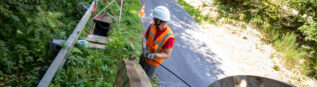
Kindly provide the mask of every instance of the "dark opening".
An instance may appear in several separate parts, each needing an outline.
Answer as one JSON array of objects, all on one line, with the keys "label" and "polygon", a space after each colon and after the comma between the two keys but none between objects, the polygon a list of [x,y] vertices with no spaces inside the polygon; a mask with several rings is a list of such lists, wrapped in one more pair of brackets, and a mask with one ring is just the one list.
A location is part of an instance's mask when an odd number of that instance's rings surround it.
[{"label": "dark opening", "polygon": [[110,25],[112,22],[112,18],[109,16],[103,15],[105,14],[101,14],[97,16],[94,18],[94,27],[93,27],[94,29],[93,34],[96,35],[103,36],[107,36],[107,34],[110,29]]},{"label": "dark opening", "polygon": [[110,24],[108,23],[97,21],[95,21],[95,28],[93,32],[94,35],[107,36],[107,34],[110,29]]}]

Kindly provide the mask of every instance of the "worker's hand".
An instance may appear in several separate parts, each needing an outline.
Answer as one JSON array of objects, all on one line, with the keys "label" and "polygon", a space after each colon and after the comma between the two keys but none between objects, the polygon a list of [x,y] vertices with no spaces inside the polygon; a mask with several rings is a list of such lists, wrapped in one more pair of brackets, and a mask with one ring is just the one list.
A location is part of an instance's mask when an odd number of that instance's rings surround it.
[{"label": "worker's hand", "polygon": [[158,55],[154,54],[156,53],[151,53],[153,54],[149,54],[147,57],[148,60],[151,60]]},{"label": "worker's hand", "polygon": [[142,51],[142,56],[145,57],[146,57],[146,54],[150,53],[145,49],[147,48],[143,48]]}]

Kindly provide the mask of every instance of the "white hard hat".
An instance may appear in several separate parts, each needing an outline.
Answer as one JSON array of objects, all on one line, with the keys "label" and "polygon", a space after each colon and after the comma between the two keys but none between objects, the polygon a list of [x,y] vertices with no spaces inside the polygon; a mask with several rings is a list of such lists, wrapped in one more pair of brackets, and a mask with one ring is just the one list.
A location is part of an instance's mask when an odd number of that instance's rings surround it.
[{"label": "white hard hat", "polygon": [[169,21],[170,19],[170,13],[168,9],[164,6],[156,6],[158,7],[154,8],[153,13],[152,13],[154,18],[157,18],[163,21]]}]

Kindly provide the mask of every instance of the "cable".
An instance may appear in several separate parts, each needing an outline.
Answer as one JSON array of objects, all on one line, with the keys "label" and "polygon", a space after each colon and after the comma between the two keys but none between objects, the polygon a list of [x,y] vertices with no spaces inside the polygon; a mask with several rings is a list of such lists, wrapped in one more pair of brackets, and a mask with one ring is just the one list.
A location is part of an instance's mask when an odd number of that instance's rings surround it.
[{"label": "cable", "polygon": [[163,65],[159,63],[155,60],[152,60],[157,63],[161,66],[167,70],[179,79],[188,86],[191,87],[188,83],[181,78],[173,72]]}]

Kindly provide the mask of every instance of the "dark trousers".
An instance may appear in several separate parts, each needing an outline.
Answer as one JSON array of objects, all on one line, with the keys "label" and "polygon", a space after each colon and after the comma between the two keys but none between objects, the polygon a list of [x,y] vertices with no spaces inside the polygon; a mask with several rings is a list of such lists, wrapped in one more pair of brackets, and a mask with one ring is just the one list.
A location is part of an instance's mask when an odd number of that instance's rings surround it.
[{"label": "dark trousers", "polygon": [[145,62],[145,56],[144,58],[141,54],[139,63],[145,71],[150,80],[152,81],[153,78],[155,73],[158,66],[154,66],[150,65]]}]

